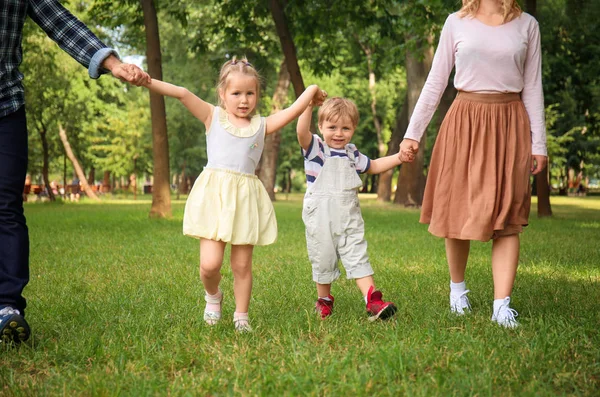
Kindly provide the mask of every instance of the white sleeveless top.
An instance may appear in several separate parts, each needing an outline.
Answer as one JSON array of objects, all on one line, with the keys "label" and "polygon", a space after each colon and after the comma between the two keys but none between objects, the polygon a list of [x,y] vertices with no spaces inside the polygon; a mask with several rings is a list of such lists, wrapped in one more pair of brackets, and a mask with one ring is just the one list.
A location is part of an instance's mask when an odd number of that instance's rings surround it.
[{"label": "white sleeveless top", "polygon": [[253,116],[249,126],[244,128],[240,128],[233,125],[229,120],[226,111],[219,107],[215,107],[210,127],[207,133],[207,152],[208,162],[205,168],[222,169],[247,174],[254,174],[264,148],[265,131],[266,119],[257,114]]}]

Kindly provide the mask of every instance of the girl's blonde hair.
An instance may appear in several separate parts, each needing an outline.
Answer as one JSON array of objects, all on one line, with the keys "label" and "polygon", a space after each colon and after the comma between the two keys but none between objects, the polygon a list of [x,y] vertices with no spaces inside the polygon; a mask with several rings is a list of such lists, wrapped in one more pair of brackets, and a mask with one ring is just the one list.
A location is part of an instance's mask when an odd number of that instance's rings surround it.
[{"label": "girl's blonde hair", "polygon": [[319,109],[318,114],[318,124],[322,125],[324,121],[328,121],[335,122],[341,118],[346,118],[350,120],[354,128],[357,127],[359,120],[359,113],[357,107],[354,102],[348,99],[339,97],[333,97],[326,100]]},{"label": "girl's blonde hair", "polygon": [[233,73],[240,73],[249,76],[254,77],[256,81],[256,90],[257,104],[260,97],[261,83],[261,78],[259,74],[252,64],[248,61],[246,57],[239,59],[235,55],[233,58],[222,65],[217,86],[218,105],[224,108],[224,105],[221,97],[221,93],[224,93],[227,87],[229,76]]},{"label": "girl's blonde hair", "polygon": [[[501,4],[503,15],[503,23],[509,22],[521,15],[522,11],[516,0],[496,0]],[[462,0],[463,4],[457,15],[462,18],[466,16],[474,17],[476,14],[480,4],[480,0]]]}]

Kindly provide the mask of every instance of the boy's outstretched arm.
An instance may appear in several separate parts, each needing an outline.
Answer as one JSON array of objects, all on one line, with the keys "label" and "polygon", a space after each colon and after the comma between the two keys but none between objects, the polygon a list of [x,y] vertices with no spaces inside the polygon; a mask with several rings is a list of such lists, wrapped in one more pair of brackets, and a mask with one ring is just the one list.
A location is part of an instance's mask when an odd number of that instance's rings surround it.
[{"label": "boy's outstretched arm", "polygon": [[204,101],[192,93],[186,88],[178,86],[155,79],[151,79],[151,81],[144,86],[154,93],[179,99],[182,103],[192,114],[206,125],[207,129],[209,128],[209,124],[214,106]]},{"label": "boy's outstretched arm", "polygon": [[379,174],[402,164],[402,162],[397,154],[391,155],[371,160],[369,169],[367,170],[367,174]]},{"label": "boy's outstretched arm", "polygon": [[266,120],[266,135],[277,131],[298,117],[312,101],[314,104],[321,105],[327,94],[316,85],[311,85],[300,95],[292,105],[285,109],[267,117]]},{"label": "boy's outstretched arm", "polygon": [[312,135],[310,131],[310,127],[313,107],[311,103],[299,117],[296,130],[297,134],[298,141],[301,147],[306,151],[307,151],[312,140]]}]

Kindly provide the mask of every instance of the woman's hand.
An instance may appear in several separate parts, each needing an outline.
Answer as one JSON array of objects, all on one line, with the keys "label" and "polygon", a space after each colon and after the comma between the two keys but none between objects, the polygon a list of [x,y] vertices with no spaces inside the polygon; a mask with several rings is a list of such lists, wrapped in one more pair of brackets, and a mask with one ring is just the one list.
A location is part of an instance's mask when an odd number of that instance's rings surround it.
[{"label": "woman's hand", "polygon": [[404,139],[401,143],[399,149],[398,158],[399,156],[400,161],[405,162],[412,162],[418,152],[419,148],[419,142],[411,139]]},{"label": "woman's hand", "polygon": [[548,156],[540,155],[532,155],[531,167],[531,171],[533,175],[537,175],[538,174],[546,167],[548,158],[546,157]]}]

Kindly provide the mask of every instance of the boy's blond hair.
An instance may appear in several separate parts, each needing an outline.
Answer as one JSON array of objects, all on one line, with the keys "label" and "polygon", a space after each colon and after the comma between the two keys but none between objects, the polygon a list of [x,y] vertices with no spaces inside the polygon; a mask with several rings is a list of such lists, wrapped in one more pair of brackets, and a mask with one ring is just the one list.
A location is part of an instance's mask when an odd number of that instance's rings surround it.
[{"label": "boy's blond hair", "polygon": [[318,125],[322,125],[326,121],[336,122],[341,118],[348,118],[352,123],[354,128],[357,127],[359,120],[359,113],[356,104],[352,101],[348,99],[340,97],[333,97],[326,100],[318,111]]}]

